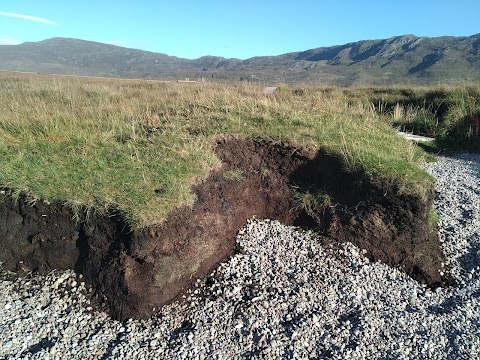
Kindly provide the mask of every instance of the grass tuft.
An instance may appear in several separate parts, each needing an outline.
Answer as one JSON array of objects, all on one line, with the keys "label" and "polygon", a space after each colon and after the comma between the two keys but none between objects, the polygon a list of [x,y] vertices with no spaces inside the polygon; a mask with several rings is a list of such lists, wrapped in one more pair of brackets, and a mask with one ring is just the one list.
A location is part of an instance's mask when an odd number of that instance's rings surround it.
[{"label": "grass tuft", "polygon": [[245,179],[245,175],[242,169],[231,169],[226,171],[225,171],[223,175],[226,180],[235,181],[240,181],[244,179]]},{"label": "grass tuft", "polygon": [[327,193],[319,192],[313,193],[308,191],[304,192],[294,191],[294,200],[297,204],[297,209],[302,210],[309,216],[314,219],[319,223],[321,222],[321,218],[328,207],[332,206],[332,202],[330,197]]},{"label": "grass tuft", "polygon": [[432,231],[436,231],[438,229],[438,225],[440,220],[440,217],[435,209],[433,207],[430,209],[428,221],[429,227]]}]

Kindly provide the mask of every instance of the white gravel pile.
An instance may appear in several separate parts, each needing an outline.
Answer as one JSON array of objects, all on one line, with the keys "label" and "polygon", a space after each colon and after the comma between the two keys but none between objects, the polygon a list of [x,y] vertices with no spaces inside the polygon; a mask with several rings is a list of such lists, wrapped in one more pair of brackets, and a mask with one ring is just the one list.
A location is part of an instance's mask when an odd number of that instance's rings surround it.
[{"label": "white gravel pile", "polygon": [[402,273],[381,263],[371,263],[362,255],[362,251],[350,243],[325,245],[313,234],[282,225],[275,221],[250,221],[239,233],[237,240],[242,251],[220,266],[211,277],[201,280],[185,301],[165,307],[159,315],[147,321],[131,320],[121,323],[90,307],[84,282],[71,271],[0,282],[0,358],[11,359],[118,359],[247,359],[254,358],[277,359],[383,359],[387,358],[436,359],[480,359],[480,155],[462,155],[443,159],[426,167],[438,178],[436,207],[441,219],[441,232],[444,246],[458,284],[454,288],[429,290]]}]

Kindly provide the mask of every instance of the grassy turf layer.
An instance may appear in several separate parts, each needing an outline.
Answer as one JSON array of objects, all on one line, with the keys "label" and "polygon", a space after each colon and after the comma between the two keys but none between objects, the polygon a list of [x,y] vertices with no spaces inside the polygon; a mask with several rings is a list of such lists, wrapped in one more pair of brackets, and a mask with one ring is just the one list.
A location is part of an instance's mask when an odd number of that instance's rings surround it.
[{"label": "grassy turf layer", "polygon": [[281,87],[273,96],[262,96],[262,87],[250,84],[174,83],[48,76],[0,74],[0,158],[0,186],[31,194],[32,199],[60,200],[75,208],[86,208],[92,211],[120,210],[134,229],[162,222],[175,207],[194,204],[191,187],[205,179],[211,170],[221,165],[212,148],[214,140],[228,134],[285,142],[295,146],[313,150],[321,148],[340,157],[348,170],[360,171],[399,192],[423,197],[435,181],[417,166],[424,158],[423,152],[396,134],[370,103],[347,96],[341,89]]}]

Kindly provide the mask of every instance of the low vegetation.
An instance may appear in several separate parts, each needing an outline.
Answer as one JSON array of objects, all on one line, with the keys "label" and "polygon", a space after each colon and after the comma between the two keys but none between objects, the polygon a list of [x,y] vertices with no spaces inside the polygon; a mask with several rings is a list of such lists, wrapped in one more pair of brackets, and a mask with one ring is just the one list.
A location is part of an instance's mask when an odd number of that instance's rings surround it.
[{"label": "low vegetation", "polygon": [[391,125],[401,130],[427,136],[434,137],[439,145],[458,148],[474,150],[480,149],[480,85],[457,86],[413,87],[380,88],[355,90],[346,90],[346,95],[356,99],[360,98],[365,102],[370,102],[377,112],[391,123]]},{"label": "low vegetation", "polygon": [[[221,165],[213,150],[214,141],[227,134],[287,143],[299,148],[315,150],[322,149],[340,158],[348,170],[362,172],[385,187],[407,194],[423,197],[431,188],[434,180],[417,165],[425,160],[423,151],[400,137],[384,118],[390,104],[403,106],[404,118],[408,112],[407,94],[403,103],[392,95],[392,100],[379,98],[385,105],[382,115],[372,99],[376,93],[359,90],[347,92],[342,89],[281,87],[271,96],[262,95],[262,86],[249,84],[178,83],[12,74],[0,74],[0,154],[2,161],[0,184],[4,189],[28,193],[33,201],[63,201],[79,213],[119,211],[135,230],[154,223],[161,223],[172,210],[180,206],[193,204],[195,200],[191,187],[205,179],[213,169],[219,169]],[[477,116],[478,104],[471,110],[468,95],[465,99],[465,116]],[[233,171],[224,175],[230,179],[240,182],[244,174]],[[457,128],[452,125],[447,135]]]},{"label": "low vegetation", "polygon": [[322,223],[322,218],[327,208],[335,205],[332,205],[330,196],[327,194],[322,192],[318,193],[308,191],[304,192],[294,191],[294,199],[297,204],[298,209],[305,211],[306,214],[319,223]]}]

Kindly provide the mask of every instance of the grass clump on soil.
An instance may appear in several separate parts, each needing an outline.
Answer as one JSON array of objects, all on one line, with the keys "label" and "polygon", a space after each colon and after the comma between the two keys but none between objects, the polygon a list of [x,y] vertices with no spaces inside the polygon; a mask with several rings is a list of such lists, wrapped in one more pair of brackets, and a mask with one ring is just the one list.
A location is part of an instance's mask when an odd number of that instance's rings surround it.
[{"label": "grass clump on soil", "polygon": [[246,178],[245,177],[243,170],[239,169],[231,169],[224,172],[224,178],[227,180],[236,181],[240,181]]},{"label": "grass clump on soil", "polygon": [[304,191],[306,192],[295,191],[293,196],[295,201],[297,204],[298,209],[302,210],[309,216],[314,219],[319,223],[323,222],[322,221],[322,216],[328,207],[333,206],[329,195],[323,192],[316,192]]},{"label": "grass clump on soil", "polygon": [[[283,88],[272,96],[262,96],[262,86],[241,83],[231,84],[197,83],[192,84],[13,74],[0,74],[0,102],[3,106],[0,115],[0,154],[2,161],[0,172],[0,186],[28,193],[34,198],[63,201],[73,208],[101,212],[115,210],[122,213],[134,229],[164,221],[169,212],[180,206],[191,205],[196,201],[190,187],[206,179],[211,169],[219,169],[221,164],[213,150],[214,141],[228,133],[241,137],[258,138],[287,143],[296,147],[314,150],[321,148],[341,159],[348,170],[361,172],[400,192],[423,197],[432,186],[434,180],[416,165],[424,160],[424,152],[397,135],[368,102],[347,97],[341,89],[304,88],[301,93],[294,88]],[[240,180],[243,174],[232,173],[225,176]]]},{"label": "grass clump on soil", "polygon": [[432,207],[430,210],[428,220],[430,229],[432,230],[436,230],[440,221],[440,217],[435,209],[435,208]]}]

